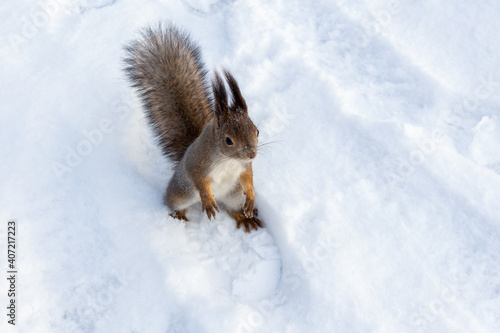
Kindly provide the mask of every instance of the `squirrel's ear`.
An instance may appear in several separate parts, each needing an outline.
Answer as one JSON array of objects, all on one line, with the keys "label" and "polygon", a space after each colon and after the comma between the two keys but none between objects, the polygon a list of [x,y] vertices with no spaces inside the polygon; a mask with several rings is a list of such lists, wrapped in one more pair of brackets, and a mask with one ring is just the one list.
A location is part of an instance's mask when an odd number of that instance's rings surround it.
[{"label": "squirrel's ear", "polygon": [[241,110],[246,113],[247,113],[247,106],[245,101],[242,95],[237,82],[235,78],[233,76],[227,69],[223,69],[223,71],[231,91],[232,95],[232,108],[236,110]]},{"label": "squirrel's ear", "polygon": [[218,73],[214,70],[214,78],[212,82],[212,86],[214,98],[214,111],[217,118],[223,115],[227,114],[228,109],[227,100],[227,94],[225,86],[223,81]]}]

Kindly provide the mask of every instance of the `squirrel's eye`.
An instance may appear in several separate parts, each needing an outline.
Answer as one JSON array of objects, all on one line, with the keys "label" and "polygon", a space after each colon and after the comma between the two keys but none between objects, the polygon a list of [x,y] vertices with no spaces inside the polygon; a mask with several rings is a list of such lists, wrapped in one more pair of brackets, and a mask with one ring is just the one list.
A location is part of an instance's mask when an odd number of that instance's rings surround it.
[{"label": "squirrel's eye", "polygon": [[258,129],[257,130],[257,136],[259,136],[259,132],[260,133]]},{"label": "squirrel's eye", "polygon": [[233,141],[228,137],[227,136],[225,140],[227,145],[233,145]]}]

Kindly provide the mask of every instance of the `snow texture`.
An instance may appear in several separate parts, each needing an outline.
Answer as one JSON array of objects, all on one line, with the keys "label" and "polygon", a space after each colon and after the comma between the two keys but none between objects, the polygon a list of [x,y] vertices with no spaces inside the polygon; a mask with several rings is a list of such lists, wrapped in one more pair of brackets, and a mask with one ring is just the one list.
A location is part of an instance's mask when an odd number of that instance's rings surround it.
[{"label": "snow texture", "polygon": [[[0,250],[2,267],[6,267],[7,220],[17,219],[18,290],[16,327],[6,323],[7,279],[0,278],[1,332],[272,332],[500,332],[500,38],[500,2],[490,0],[386,1],[142,0],[19,0],[0,3],[1,112],[0,151]],[[263,145],[254,167],[257,206],[266,228],[246,234],[222,211],[212,222],[196,208],[189,211],[186,224],[170,218],[161,198],[173,171],[156,146],[137,99],[122,73],[123,45],[135,37],[139,28],[165,19],[188,30],[201,47],[208,68],[230,67],[239,81]]]}]

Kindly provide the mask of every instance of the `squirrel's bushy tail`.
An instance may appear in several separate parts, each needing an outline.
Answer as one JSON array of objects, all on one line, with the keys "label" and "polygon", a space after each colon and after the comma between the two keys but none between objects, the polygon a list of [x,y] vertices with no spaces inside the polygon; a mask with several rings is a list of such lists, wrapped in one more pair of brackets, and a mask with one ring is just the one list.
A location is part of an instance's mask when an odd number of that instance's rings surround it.
[{"label": "squirrel's bushy tail", "polygon": [[212,120],[213,116],[209,86],[206,80],[207,73],[202,62],[199,47],[190,40],[189,35],[170,24],[160,24],[153,28],[149,27],[142,31],[141,38],[131,43],[125,47],[127,53],[125,70],[128,77],[141,96],[149,121],[155,131],[164,154],[174,161],[180,161],[188,147],[201,133],[206,124]]}]

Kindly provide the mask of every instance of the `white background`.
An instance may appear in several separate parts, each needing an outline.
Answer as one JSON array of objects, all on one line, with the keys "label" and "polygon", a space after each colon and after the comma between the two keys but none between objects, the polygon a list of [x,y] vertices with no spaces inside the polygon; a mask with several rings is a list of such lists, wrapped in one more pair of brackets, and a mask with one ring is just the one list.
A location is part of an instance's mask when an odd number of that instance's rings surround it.
[{"label": "white background", "polygon": [[[1,332],[29,332],[500,332],[500,43],[500,4],[496,1],[334,1],[194,0],[178,1],[100,0],[76,1],[5,1],[0,4],[0,222],[1,253],[6,253],[6,224],[10,218],[18,219],[17,327],[6,325],[7,279],[0,278]],[[136,97],[122,73],[123,45],[137,36],[138,28],[167,19],[188,30],[200,45],[208,70],[224,65],[234,72],[249,106],[250,115],[260,130],[263,146],[253,167],[258,207],[267,228],[248,234],[235,228],[235,223],[223,212],[211,223],[196,207],[189,212],[189,224],[171,219],[161,200],[172,171],[155,144]],[[5,272],[6,255],[0,261]]]}]

